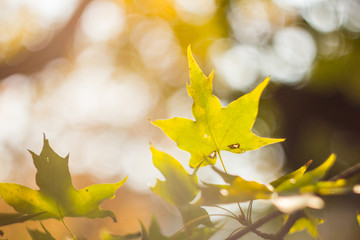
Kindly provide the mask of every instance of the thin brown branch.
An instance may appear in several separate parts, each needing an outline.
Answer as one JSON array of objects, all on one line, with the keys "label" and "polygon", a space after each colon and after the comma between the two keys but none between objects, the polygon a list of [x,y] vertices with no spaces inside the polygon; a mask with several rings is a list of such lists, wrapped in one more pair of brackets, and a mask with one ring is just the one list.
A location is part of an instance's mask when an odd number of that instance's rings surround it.
[{"label": "thin brown branch", "polygon": [[347,179],[352,177],[360,173],[360,163],[357,164],[345,170],[339,174],[329,179],[329,181],[335,181],[339,179]]},{"label": "thin brown branch", "polygon": [[[262,232],[256,229],[272,219],[282,214],[283,213],[277,210],[271,213],[260,219],[254,223],[247,226],[246,223],[243,223],[246,227],[238,231],[227,238],[227,240],[236,240],[240,238],[250,232],[252,232],[265,239],[282,240],[288,233],[291,228],[295,223],[298,219],[304,216],[303,210],[299,210],[291,214],[286,222],[279,231],[275,234],[268,234]],[[347,179],[352,177],[360,173],[360,163],[359,163],[349,168],[337,175],[329,179],[329,181],[335,181],[339,179]]]},{"label": "thin brown branch", "polygon": [[289,231],[291,228],[295,223],[298,219],[304,216],[304,214],[303,210],[299,210],[295,212],[294,212],[291,214],[286,222],[282,227],[274,236],[273,240],[282,240]]},{"label": "thin brown branch", "polygon": [[259,231],[256,229],[258,228],[267,222],[274,218],[275,218],[283,213],[277,210],[269,214],[258,220],[252,224],[248,225],[247,227],[240,230],[239,231],[228,238],[226,239],[229,240],[236,240],[250,232],[253,232],[257,234],[262,237],[267,237],[264,239],[272,239],[274,235],[270,234],[266,234]]}]

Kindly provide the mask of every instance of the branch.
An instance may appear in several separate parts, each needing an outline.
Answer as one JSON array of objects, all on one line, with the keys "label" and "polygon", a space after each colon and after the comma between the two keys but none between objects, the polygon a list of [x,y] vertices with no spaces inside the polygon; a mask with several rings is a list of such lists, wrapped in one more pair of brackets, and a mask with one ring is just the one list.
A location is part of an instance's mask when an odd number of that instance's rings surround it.
[{"label": "branch", "polygon": [[[262,233],[256,229],[261,226],[270,220],[282,214],[283,213],[277,210],[269,214],[255,222],[256,223],[251,224],[240,230],[231,236],[226,239],[229,240],[236,240],[248,233],[253,232],[259,236],[265,239],[282,240],[292,227],[298,219],[304,216],[303,210],[299,210],[291,214],[286,222],[279,231],[275,234],[270,234]],[[331,178],[329,181],[335,181],[339,179],[347,179],[356,175],[360,173],[360,163],[359,163],[345,170],[339,174]]]},{"label": "branch", "polygon": [[347,179],[360,173],[360,163],[357,164],[345,170],[339,174],[329,179],[329,181],[335,181],[339,179]]},{"label": "branch", "polygon": [[304,216],[304,214],[303,210],[300,210],[296,211],[291,214],[286,222],[282,227],[274,236],[273,240],[282,240],[287,233],[288,233],[291,228],[295,223],[298,219]]},{"label": "branch", "polygon": [[[258,231],[256,229],[272,219],[282,214],[284,214],[283,213],[277,210],[273,212],[260,219],[252,224],[247,226],[247,227],[242,229],[236,233],[226,239],[229,240],[236,240],[248,233],[250,232],[254,232],[257,234]],[[274,235],[270,234],[267,234],[263,236],[266,237],[269,239],[270,235],[271,237]]]}]

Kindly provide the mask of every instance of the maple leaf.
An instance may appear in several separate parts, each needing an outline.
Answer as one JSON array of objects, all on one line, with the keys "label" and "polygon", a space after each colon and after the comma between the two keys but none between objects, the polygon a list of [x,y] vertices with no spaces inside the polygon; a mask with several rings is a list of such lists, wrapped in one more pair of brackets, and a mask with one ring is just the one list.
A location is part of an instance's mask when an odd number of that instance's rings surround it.
[{"label": "maple leaf", "polygon": [[119,182],[110,184],[96,184],[77,190],[73,187],[70,173],[68,167],[68,162],[69,156],[63,158],[54,152],[50,146],[48,140],[44,137],[44,146],[39,156],[30,151],[34,164],[37,169],[36,178],[36,183],[39,187],[39,190],[34,190],[22,185],[11,183],[0,183],[0,195],[4,201],[14,208],[17,212],[30,215],[32,214],[43,213],[33,219],[43,219],[52,218],[61,219],[66,216],[73,217],[78,217],[99,218],[110,217],[116,222],[116,217],[111,211],[100,209],[99,205],[106,199],[113,198],[117,189],[123,185],[126,180],[126,178]]},{"label": "maple leaf", "polygon": [[[320,183],[319,187],[328,187],[342,185],[345,180],[341,179],[340,181],[332,182],[327,182],[327,184],[323,184],[325,183],[318,180],[322,179],[335,162],[336,158],[336,154],[331,154],[326,161],[316,168],[310,171],[306,172],[304,171],[307,169],[309,162],[294,172],[287,175],[283,178],[278,179],[272,183],[277,182],[276,186],[275,190],[280,193],[289,193],[299,191],[301,192],[304,188],[315,187]],[[282,179],[284,180],[281,183],[280,180]],[[293,176],[291,177],[285,177],[287,176]]]},{"label": "maple leaf", "polygon": [[199,190],[198,185],[198,180],[196,175],[191,175],[187,173],[187,172],[178,161],[168,154],[164,152],[157,150],[155,147],[151,146],[151,150],[153,158],[153,164],[164,176],[166,180],[162,181],[158,179],[156,185],[150,189],[163,198],[168,202],[177,206],[179,206],[187,204],[194,199],[197,194]]},{"label": "maple leaf", "polygon": [[305,212],[304,215],[304,217],[299,218],[291,228],[289,231],[289,235],[293,234],[293,233],[301,231],[306,229],[308,233],[312,236],[313,239],[322,239],[319,237],[319,233],[317,229],[317,225],[324,223],[324,219],[321,219],[315,218],[311,216]]},{"label": "maple leaf", "polygon": [[236,203],[259,199],[270,199],[272,195],[273,191],[263,184],[259,183],[255,181],[248,181],[244,179],[239,176],[231,175],[220,171],[217,168],[213,167],[213,170],[219,174],[224,180],[228,184],[214,184],[204,183],[205,187],[201,187],[201,197],[197,203],[197,204],[206,205],[223,204],[232,203]]},{"label": "maple leaf", "polygon": [[257,117],[260,96],[269,81],[268,77],[251,92],[230,103],[227,107],[223,108],[219,100],[212,92],[212,87],[213,71],[208,78],[203,73],[197,64],[193,57],[189,46],[188,51],[188,57],[190,73],[190,85],[187,86],[188,94],[193,100],[192,111],[196,121],[183,118],[174,118],[166,120],[157,120],[152,123],[163,130],[165,134],[175,141],[180,149],[187,151],[191,153],[190,166],[195,167],[202,163],[202,166],[215,164],[217,155],[221,149],[235,153],[242,153],[246,151],[257,149],[262,146],[283,141],[284,139],[263,138],[258,136],[251,131]]},{"label": "maple leaf", "polygon": [[40,223],[44,231],[44,232],[37,230],[28,229],[28,232],[33,240],[56,240],[45,227],[42,223]]},{"label": "maple leaf", "polygon": [[309,160],[306,164],[302,166],[298,169],[277,179],[271,182],[270,184],[275,188],[276,188],[280,185],[286,181],[294,181],[290,179],[301,178],[313,161],[311,160]]},{"label": "maple leaf", "polygon": [[189,234],[184,231],[180,231],[171,236],[165,236],[162,232],[159,225],[157,220],[153,215],[148,231],[140,220],[141,232],[136,233],[128,234],[124,236],[120,236],[107,234],[102,238],[105,240],[124,240],[139,239],[141,236],[141,240],[191,240],[208,239],[216,233],[217,229],[213,228],[205,227],[196,228],[193,232]]},{"label": "maple leaf", "polygon": [[203,221],[198,221],[190,227],[196,226],[201,223],[208,226],[213,226],[206,210],[196,205],[189,204],[196,196],[199,192],[198,179],[195,174],[197,169],[190,176],[178,161],[168,154],[160,151],[151,146],[151,150],[153,157],[153,164],[162,174],[165,178],[165,182],[158,179],[155,186],[150,189],[168,202],[178,207],[184,222],[189,222],[193,219],[201,217]]},{"label": "maple leaf", "polygon": [[0,226],[10,225],[11,224],[24,222],[28,220],[32,219],[44,213],[31,214],[27,215],[28,214],[12,213],[0,213]]},{"label": "maple leaf", "polygon": [[299,169],[271,183],[271,185],[275,187],[275,190],[279,193],[283,195],[287,195],[295,192],[306,193],[316,193],[322,195],[338,195],[347,193],[352,191],[353,183],[344,179],[339,179],[335,181],[320,181],[326,174],[336,161],[336,154],[331,154],[326,161],[316,168],[310,171],[306,172],[305,171],[311,162],[309,162],[303,166]]}]

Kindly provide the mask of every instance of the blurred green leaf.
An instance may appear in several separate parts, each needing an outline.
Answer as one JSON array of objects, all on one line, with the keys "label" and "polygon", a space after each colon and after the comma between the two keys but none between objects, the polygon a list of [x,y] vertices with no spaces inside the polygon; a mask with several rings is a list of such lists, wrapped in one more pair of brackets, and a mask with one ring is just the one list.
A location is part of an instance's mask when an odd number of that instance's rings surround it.
[{"label": "blurred green leaf", "polygon": [[308,168],[312,162],[312,160],[310,160],[304,165],[298,169],[290,173],[285,175],[270,183],[274,188],[277,188],[279,185],[288,180],[298,178],[302,176]]},{"label": "blurred green leaf", "polygon": [[104,234],[102,238],[104,240],[126,240],[137,239],[141,237],[141,232],[135,232],[137,233],[132,233],[122,236],[115,235],[111,234]]},{"label": "blurred green leaf", "polygon": [[160,151],[151,146],[151,150],[153,158],[153,163],[156,168],[165,176],[166,181],[162,181],[158,179],[156,185],[150,189],[168,202],[177,206],[181,206],[188,203],[194,199],[198,192],[198,180],[196,175],[189,175],[186,171],[178,161],[168,154]]},{"label": "blurred green leaf", "polygon": [[213,168],[228,184],[221,185],[204,183],[206,187],[201,187],[201,197],[198,204],[205,205],[221,204],[241,202],[258,199],[269,199],[272,195],[272,191],[265,185],[259,183],[255,181],[248,181],[238,176],[227,174],[215,168]]},{"label": "blurred green leaf", "polygon": [[44,213],[33,219],[39,219],[54,218],[59,219],[67,216],[72,217],[80,217],[97,218],[110,217],[116,222],[115,216],[111,211],[99,209],[99,205],[106,199],[113,198],[117,189],[123,185],[127,178],[117,183],[109,184],[97,184],[86,187],[78,191],[73,187],[70,173],[68,167],[68,156],[63,158],[56,154],[51,148],[47,139],[44,136],[44,144],[40,155],[31,152],[33,158],[34,164],[37,169],[36,182],[41,190],[34,190],[18,184],[10,183],[0,183],[0,196],[19,213],[30,214]]},{"label": "blurred green leaf", "polygon": [[213,165],[216,161],[216,154],[221,150],[230,151],[234,153],[242,153],[245,151],[254,150],[262,146],[283,141],[285,139],[279,139],[263,138],[256,135],[251,131],[257,116],[260,97],[264,89],[269,82],[269,78],[265,79],[262,83],[251,92],[230,103],[226,108],[222,107],[219,100],[212,92],[212,87],[213,71],[208,78],[203,73],[197,64],[193,57],[189,46],[188,51],[188,57],[191,83],[187,87],[189,96],[193,98],[194,102],[192,107],[192,111],[196,121],[183,118],[174,118],[166,120],[157,120],[152,123],[160,128],[172,139],[178,144],[178,147],[191,153],[190,166],[195,167],[199,165],[204,166],[209,164]]},{"label": "blurred green leaf", "polygon": [[133,233],[122,236],[112,235],[106,234],[103,238],[103,240],[125,240],[136,239],[141,238],[141,240],[167,240],[171,238],[164,236],[161,232],[160,227],[155,217],[156,216],[153,216],[150,224],[149,229],[147,232],[146,228],[142,222],[140,220],[141,232]]},{"label": "blurred green leaf", "polygon": [[319,234],[317,229],[317,225],[321,224],[325,221],[322,219],[313,218],[311,215],[305,214],[306,216],[301,218],[296,221],[289,231],[289,235],[290,234],[297,232],[302,231],[306,229],[309,234],[315,239],[319,239]]},{"label": "blurred green leaf", "polygon": [[[187,229],[192,229],[199,225],[200,224],[202,224],[209,227],[214,227],[213,223],[212,223],[208,214],[207,211],[199,206],[195,205],[187,204],[189,205],[180,206],[179,209],[183,219],[183,222],[187,223]],[[193,222],[192,225],[188,223]]]},{"label": "blurred green leaf", "polygon": [[194,174],[190,175],[187,172],[178,161],[171,156],[163,152],[159,151],[152,146],[151,145],[151,150],[153,157],[153,163],[155,167],[159,169],[164,176],[166,180],[162,181],[158,179],[156,185],[150,189],[171,204],[177,206],[182,216],[183,222],[187,223],[195,219],[201,218],[193,224],[189,225],[187,229],[196,227],[197,225],[202,224],[209,226],[213,226],[205,209],[195,205],[189,204],[196,196],[199,192],[197,176]]},{"label": "blurred green leaf", "polygon": [[44,232],[42,232],[38,230],[32,230],[28,229],[28,231],[32,239],[33,240],[55,240],[55,239],[49,232],[41,222],[42,229],[43,227]]},{"label": "blurred green leaf", "polygon": [[142,240],[164,240],[169,239],[168,237],[164,236],[161,232],[161,230],[158,222],[154,215],[151,220],[151,222],[148,233],[146,231],[142,223],[141,222],[142,230]]},{"label": "blurred green leaf", "polygon": [[102,240],[127,240],[140,238],[142,240],[208,240],[218,229],[206,227],[201,227],[193,229],[194,230],[190,232],[186,232],[184,228],[177,232],[171,236],[167,236],[163,235],[161,231],[160,226],[155,216],[153,216],[148,230],[140,220],[141,229],[141,233],[126,234],[125,236],[107,235]]},{"label": "blurred green leaf", "polygon": [[0,226],[3,226],[16,223],[21,223],[34,218],[44,213],[42,211],[41,213],[33,214],[25,214],[15,213],[11,214],[0,213]]},{"label": "blurred green leaf", "polygon": [[329,157],[325,162],[318,167],[311,171],[307,172],[306,171],[303,175],[299,174],[291,178],[284,181],[277,186],[275,190],[280,193],[287,193],[295,191],[301,191],[301,187],[302,188],[310,186],[314,186],[316,187],[317,182],[324,177],[327,172],[335,162],[336,158],[335,154],[333,154],[329,156]]},{"label": "blurred green leaf", "polygon": [[347,181],[343,179],[340,179],[336,181],[320,181],[312,185],[308,185],[300,188],[301,193],[309,193],[307,192],[313,193],[317,193],[321,195],[339,195],[347,193],[352,191],[352,188],[348,186]]}]

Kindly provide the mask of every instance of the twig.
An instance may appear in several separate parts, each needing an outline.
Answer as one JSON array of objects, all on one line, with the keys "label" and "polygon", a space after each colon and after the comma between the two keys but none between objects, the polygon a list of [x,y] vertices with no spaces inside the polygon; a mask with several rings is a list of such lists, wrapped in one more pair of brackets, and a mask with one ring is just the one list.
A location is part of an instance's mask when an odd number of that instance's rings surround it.
[{"label": "twig", "polygon": [[[228,237],[227,240],[236,240],[248,233],[253,232],[259,236],[265,239],[282,240],[292,227],[298,219],[304,216],[303,210],[298,210],[290,215],[286,222],[279,231],[275,234],[270,234],[262,233],[256,229],[270,220],[282,214],[283,213],[279,211],[275,211],[264,217],[260,219],[254,223],[249,225]],[[360,163],[359,163],[345,170],[339,174],[329,179],[329,181],[335,181],[339,179],[347,179],[352,177],[360,173]]]},{"label": "twig", "polygon": [[288,233],[291,228],[295,223],[298,219],[304,216],[304,214],[303,210],[299,210],[295,212],[294,212],[291,214],[286,222],[282,227],[274,236],[273,240],[282,240],[287,233]]},{"label": "twig", "polygon": [[248,233],[251,232],[253,232],[257,234],[259,233],[261,234],[268,239],[272,239],[274,235],[270,234],[264,234],[257,230],[257,228],[261,226],[270,220],[282,214],[284,214],[283,213],[277,210],[269,214],[258,220],[252,224],[248,225],[246,228],[242,229],[236,233],[226,239],[229,240],[236,240]]},{"label": "twig", "polygon": [[360,173],[360,163],[357,164],[345,170],[339,174],[334,176],[333,177],[328,180],[330,181],[335,181],[339,179],[347,179]]}]

